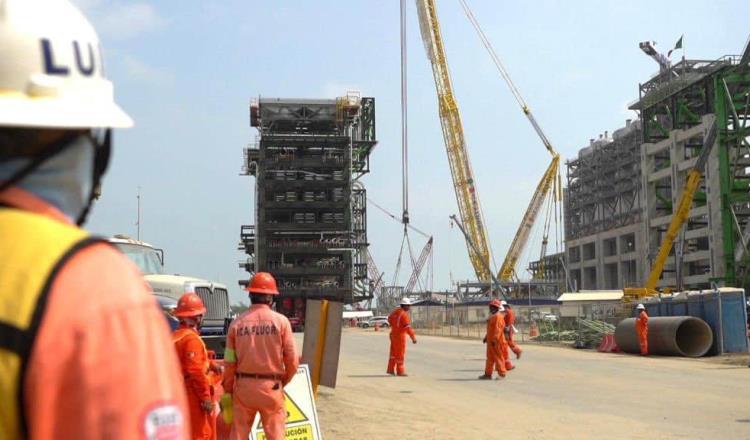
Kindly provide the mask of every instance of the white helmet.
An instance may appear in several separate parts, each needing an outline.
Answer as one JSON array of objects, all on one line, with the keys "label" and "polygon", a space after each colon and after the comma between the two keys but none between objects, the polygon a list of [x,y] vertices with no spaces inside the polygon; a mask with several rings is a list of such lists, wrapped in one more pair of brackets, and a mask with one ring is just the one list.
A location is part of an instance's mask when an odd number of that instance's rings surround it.
[{"label": "white helmet", "polygon": [[504,306],[508,305],[507,301],[505,300],[501,300],[500,303],[503,307]]},{"label": "white helmet", "polygon": [[403,298],[402,298],[399,304],[402,305],[413,305],[412,300],[406,297],[405,297]]},{"label": "white helmet", "polygon": [[636,308],[638,310],[645,310],[645,306],[642,304],[638,304]]},{"label": "white helmet", "polygon": [[131,119],[114,101],[112,83],[103,76],[103,66],[98,37],[93,27],[81,12],[67,0],[0,0],[0,61],[0,110],[0,126],[16,126],[62,128],[86,128],[103,127],[124,128],[134,125]]}]

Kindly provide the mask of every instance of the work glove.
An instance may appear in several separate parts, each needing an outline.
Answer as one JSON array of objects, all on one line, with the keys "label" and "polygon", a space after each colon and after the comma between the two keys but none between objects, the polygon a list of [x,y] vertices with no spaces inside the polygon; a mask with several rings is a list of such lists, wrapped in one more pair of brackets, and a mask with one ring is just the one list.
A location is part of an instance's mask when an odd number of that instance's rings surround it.
[{"label": "work glove", "polygon": [[412,339],[413,344],[417,344],[417,340],[416,339]]},{"label": "work glove", "polygon": [[220,405],[221,409],[222,417],[226,425],[231,425],[233,421],[233,412],[232,393],[225,393],[220,400]]},{"label": "work glove", "polygon": [[213,411],[214,407],[213,401],[209,400],[202,400],[200,404],[202,410],[209,413]]},{"label": "work glove", "polygon": [[482,341],[484,345],[485,343],[486,345],[487,339],[487,337],[485,336]]}]

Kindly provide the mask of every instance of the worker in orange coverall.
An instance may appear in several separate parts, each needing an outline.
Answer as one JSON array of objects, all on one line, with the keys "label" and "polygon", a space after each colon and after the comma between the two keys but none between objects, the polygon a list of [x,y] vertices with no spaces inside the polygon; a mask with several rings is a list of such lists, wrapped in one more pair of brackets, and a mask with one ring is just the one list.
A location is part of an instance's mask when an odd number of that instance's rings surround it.
[{"label": "worker in orange coverall", "polygon": [[648,315],[643,304],[638,304],[636,308],[638,312],[638,316],[635,321],[636,332],[639,340],[640,349],[641,355],[646,356],[648,355]]},{"label": "worker in orange coverall", "polygon": [[406,334],[408,334],[414,344],[417,343],[415,332],[411,327],[408,312],[412,303],[409,298],[403,298],[400,302],[400,306],[392,311],[388,318],[388,322],[391,328],[390,335],[390,348],[389,359],[387,369],[387,374],[402,376],[407,376],[405,369]]},{"label": "worker in orange coverall", "polygon": [[172,336],[181,366],[186,388],[190,416],[191,438],[198,440],[212,440],[216,438],[216,418],[214,414],[213,385],[214,381],[213,374],[221,375],[221,369],[209,359],[206,347],[200,336],[199,330],[206,311],[203,301],[196,293],[186,293],[179,300],[173,315],[179,319],[180,325]]},{"label": "worker in orange coverall", "polygon": [[505,322],[501,313],[504,309],[499,300],[493,299],[489,304],[489,309],[491,315],[487,322],[487,327],[486,334],[483,341],[486,345],[486,361],[484,374],[478,377],[481,380],[488,380],[492,379],[493,368],[495,369],[500,377],[506,377],[505,356],[506,351],[504,333]]},{"label": "worker in orange coverall", "polygon": [[225,354],[226,371],[223,384],[226,393],[232,393],[233,423],[230,438],[234,440],[247,440],[257,413],[259,413],[267,440],[284,440],[287,414],[285,406],[284,387],[294,378],[299,365],[291,325],[287,317],[270,309],[274,297],[279,294],[275,280],[271,274],[264,272],[258,272],[252,277],[248,289],[252,305],[249,310],[238,317],[230,326]]},{"label": "worker in orange coverall", "polygon": [[506,370],[511,370],[515,368],[509,357],[509,349],[516,355],[516,359],[520,359],[522,350],[513,340],[513,336],[516,330],[514,326],[515,320],[515,313],[510,305],[505,300],[501,300],[500,303],[505,310],[504,322],[505,322],[504,334],[506,342],[506,347],[504,354]]}]

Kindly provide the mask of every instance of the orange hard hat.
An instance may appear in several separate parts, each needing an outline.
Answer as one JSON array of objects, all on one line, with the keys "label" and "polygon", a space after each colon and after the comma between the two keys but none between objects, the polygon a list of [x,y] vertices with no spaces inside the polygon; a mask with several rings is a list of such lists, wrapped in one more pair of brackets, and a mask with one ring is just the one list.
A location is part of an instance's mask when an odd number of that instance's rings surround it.
[{"label": "orange hard hat", "polygon": [[192,317],[206,314],[206,308],[201,298],[196,293],[187,293],[181,296],[175,309],[173,315],[179,318]]},{"label": "orange hard hat", "polygon": [[494,299],[489,302],[489,306],[492,307],[501,308],[501,304],[499,300],[495,299]]},{"label": "orange hard hat", "polygon": [[249,285],[246,289],[249,292],[255,294],[264,294],[277,295],[279,294],[276,282],[274,278],[270,273],[264,272],[258,272],[251,278]]}]

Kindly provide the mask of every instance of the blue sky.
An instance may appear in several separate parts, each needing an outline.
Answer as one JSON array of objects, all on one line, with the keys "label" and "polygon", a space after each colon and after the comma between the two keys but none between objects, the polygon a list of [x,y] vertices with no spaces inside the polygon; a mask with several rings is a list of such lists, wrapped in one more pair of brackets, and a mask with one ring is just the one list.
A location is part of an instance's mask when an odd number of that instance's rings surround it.
[{"label": "blue sky", "polygon": [[[166,250],[167,270],[210,278],[228,284],[235,301],[244,298],[236,282],[245,275],[236,264],[246,256],[237,250],[240,225],[253,223],[253,178],[239,176],[243,147],[257,136],[248,123],[248,101],[258,95],[273,97],[335,98],[352,89],[376,98],[378,146],[372,157],[372,174],[365,178],[369,197],[397,214],[400,210],[399,2],[395,1],[165,1],[77,0],[101,34],[108,76],[115,82],[117,99],[136,121],[135,128],[116,132],[114,160],[88,227],[99,234],[135,233],[137,187],[142,193],[142,238]],[[638,49],[638,41],[656,40],[658,50],[667,51],[683,33],[687,58],[713,59],[742,51],[749,34],[746,1],[551,1],[523,2],[472,0],[468,2],[545,131],[563,157],[571,157],[593,137],[618,128],[635,115],[625,109],[638,95],[638,82],[645,82],[658,67]],[[446,49],[495,260],[500,264],[535,186],[550,159],[502,81],[456,0],[442,0],[437,3]],[[449,288],[451,281],[474,277],[460,233],[449,226],[448,216],[457,210],[438,118],[432,73],[421,42],[414,3],[408,2],[410,184],[412,224],[435,235],[435,288]],[[388,280],[393,275],[402,227],[371,206],[368,219],[372,254]],[[519,264],[522,268],[539,253],[538,233]],[[416,251],[424,244],[414,235]]]}]

